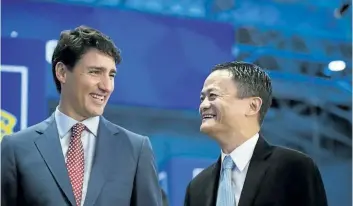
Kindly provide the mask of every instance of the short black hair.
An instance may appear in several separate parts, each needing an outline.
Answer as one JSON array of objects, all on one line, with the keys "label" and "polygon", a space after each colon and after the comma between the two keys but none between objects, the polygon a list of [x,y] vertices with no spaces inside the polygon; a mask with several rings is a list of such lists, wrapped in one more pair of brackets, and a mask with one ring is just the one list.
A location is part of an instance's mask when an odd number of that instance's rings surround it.
[{"label": "short black hair", "polygon": [[111,38],[107,36],[101,32],[95,29],[85,26],[80,26],[72,30],[65,30],[61,32],[59,40],[55,49],[53,53],[52,60],[52,72],[53,76],[56,86],[58,92],[61,93],[61,85],[59,81],[56,76],[55,68],[57,63],[61,62],[66,65],[68,69],[72,71],[72,70],[76,64],[80,59],[89,49],[93,48],[99,50],[99,51],[112,57],[117,65],[121,62],[120,51],[115,45]]},{"label": "short black hair", "polygon": [[237,97],[239,98],[256,97],[260,97],[262,100],[262,105],[260,109],[259,120],[259,124],[261,125],[268,110],[272,103],[272,85],[271,80],[268,74],[260,67],[254,64],[246,62],[232,61],[234,62],[228,62],[216,65],[212,70],[212,72],[219,70],[226,70],[230,72],[235,83],[237,87]]}]

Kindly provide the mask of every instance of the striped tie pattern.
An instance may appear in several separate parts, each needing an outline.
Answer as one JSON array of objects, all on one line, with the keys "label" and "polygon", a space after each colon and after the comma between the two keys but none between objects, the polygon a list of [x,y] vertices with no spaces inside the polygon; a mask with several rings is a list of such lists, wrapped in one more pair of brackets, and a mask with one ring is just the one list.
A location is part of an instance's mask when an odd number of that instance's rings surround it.
[{"label": "striped tie pattern", "polygon": [[217,201],[217,206],[235,206],[235,196],[233,192],[232,185],[232,181],[231,177],[232,169],[235,165],[232,159],[228,154],[224,159],[222,164],[222,168],[221,173],[220,182],[218,190]]}]

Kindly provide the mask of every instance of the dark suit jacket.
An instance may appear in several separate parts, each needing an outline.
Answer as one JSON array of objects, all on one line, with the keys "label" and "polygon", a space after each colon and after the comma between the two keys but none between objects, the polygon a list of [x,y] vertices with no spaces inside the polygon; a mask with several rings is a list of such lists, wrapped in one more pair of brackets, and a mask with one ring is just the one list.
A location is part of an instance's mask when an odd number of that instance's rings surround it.
[{"label": "dark suit jacket", "polygon": [[[248,170],[239,202],[239,206],[327,206],[327,201],[324,186],[318,168],[309,157],[299,152],[292,150],[270,145],[260,136],[255,148]],[[187,188],[185,199],[185,206],[215,206],[216,202],[221,164],[220,157],[217,162],[204,170],[191,181]]]},{"label": "dark suit jacket", "polygon": [[168,198],[164,190],[162,189],[161,188],[162,198],[163,206],[169,206],[169,203]]},{"label": "dark suit jacket", "polygon": [[[5,136],[1,143],[1,206],[74,206],[75,202],[61,147],[54,115],[36,125],[9,136]],[[101,117],[98,131],[95,154],[84,206],[154,206],[162,206],[161,194],[156,170],[154,157],[148,137],[136,134],[114,124]]]}]

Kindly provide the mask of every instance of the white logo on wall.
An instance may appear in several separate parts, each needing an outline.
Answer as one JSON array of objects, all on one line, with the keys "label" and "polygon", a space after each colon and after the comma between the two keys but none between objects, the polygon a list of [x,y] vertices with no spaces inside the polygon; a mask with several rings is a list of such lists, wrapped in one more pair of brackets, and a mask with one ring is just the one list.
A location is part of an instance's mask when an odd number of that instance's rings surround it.
[{"label": "white logo on wall", "polygon": [[[21,76],[20,82],[11,82],[13,81],[6,82],[2,91],[5,91],[5,100],[8,95],[12,95],[13,89],[20,89],[20,108],[11,108],[11,106],[6,108],[0,108],[0,128],[1,126],[0,135],[0,142],[5,135],[9,135],[13,133],[18,121],[19,117],[20,121],[19,129],[22,130],[27,128],[28,106],[28,68],[24,66],[8,65],[1,65],[0,70],[1,75],[4,77],[5,73],[15,73]],[[20,117],[14,115],[15,110],[20,110]],[[11,102],[7,102],[8,106],[12,104]]]},{"label": "white logo on wall", "polygon": [[193,178],[197,176],[200,172],[202,172],[204,168],[195,168],[193,171]]},{"label": "white logo on wall", "polygon": [[161,187],[164,191],[167,195],[168,193],[168,179],[167,179],[168,177],[167,172],[163,171],[158,174],[159,182]]},{"label": "white logo on wall", "polygon": [[9,85],[8,88],[9,90],[11,86],[20,86],[21,90],[21,102],[20,115],[21,113],[20,122],[20,129],[22,130],[26,128],[27,128],[28,112],[28,86],[29,82],[28,78],[28,68],[24,66],[12,65],[1,65],[0,71],[1,73],[5,72],[12,73],[18,73],[21,77],[21,85]]},{"label": "white logo on wall", "polygon": [[58,42],[58,40],[50,40],[46,42],[45,55],[46,55],[45,58],[48,63],[51,64],[51,61],[54,50]]},{"label": "white logo on wall", "polygon": [[164,171],[160,172],[158,175],[159,177],[159,181],[163,181],[163,180],[167,179],[167,173]]}]

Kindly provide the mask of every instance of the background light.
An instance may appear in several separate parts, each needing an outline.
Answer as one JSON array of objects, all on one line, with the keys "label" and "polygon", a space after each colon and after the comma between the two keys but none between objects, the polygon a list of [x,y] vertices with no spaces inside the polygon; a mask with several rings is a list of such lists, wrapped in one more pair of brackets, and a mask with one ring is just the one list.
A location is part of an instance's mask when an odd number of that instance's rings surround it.
[{"label": "background light", "polygon": [[331,61],[328,66],[328,68],[332,71],[341,71],[345,69],[346,65],[344,61],[338,60],[336,61]]}]

